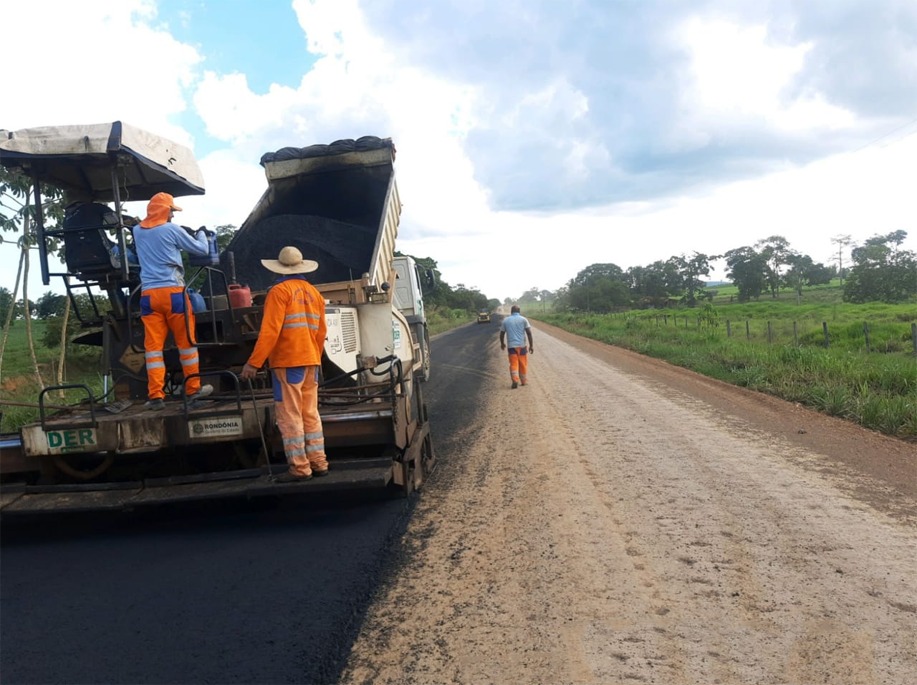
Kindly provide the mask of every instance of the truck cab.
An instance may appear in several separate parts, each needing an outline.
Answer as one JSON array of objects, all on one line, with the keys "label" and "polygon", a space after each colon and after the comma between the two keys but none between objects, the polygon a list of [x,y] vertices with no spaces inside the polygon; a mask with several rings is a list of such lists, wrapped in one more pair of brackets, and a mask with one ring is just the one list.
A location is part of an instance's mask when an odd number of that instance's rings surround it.
[{"label": "truck cab", "polygon": [[428,380],[430,373],[430,343],[423,301],[423,284],[432,285],[432,273],[421,268],[412,257],[400,255],[393,258],[393,266],[395,273],[394,300],[395,306],[405,317],[412,331],[417,350],[417,355],[422,361],[418,376],[423,380]]}]

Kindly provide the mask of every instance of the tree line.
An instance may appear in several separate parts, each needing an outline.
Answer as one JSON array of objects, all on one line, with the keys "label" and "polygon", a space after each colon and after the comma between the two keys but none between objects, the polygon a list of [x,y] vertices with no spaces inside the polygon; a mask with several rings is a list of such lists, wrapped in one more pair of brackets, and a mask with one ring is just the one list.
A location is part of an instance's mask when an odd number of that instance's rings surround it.
[{"label": "tree line", "polygon": [[[851,250],[851,263],[846,267],[816,263],[812,258],[793,249],[786,238],[776,235],[757,241],[754,245],[735,248],[721,255],[709,255],[697,252],[626,269],[612,263],[595,263],[583,269],[563,287],[554,292],[531,288],[518,299],[519,303],[550,302],[555,310],[604,313],[632,308],[658,308],[678,304],[692,307],[713,297],[716,291],[707,286],[713,262],[723,259],[727,267],[726,276],[737,289],[738,302],[757,300],[764,296],[776,298],[781,290],[789,290],[801,296],[804,288],[829,283],[836,278],[841,277],[844,301],[855,303],[878,301],[890,303],[904,302],[917,296],[917,253],[901,248],[908,232],[899,230],[886,234],[873,236]],[[849,245],[849,239],[844,235],[835,240]]]},{"label": "tree line", "polygon": [[[468,287],[464,284],[458,284],[454,287],[443,279],[436,260],[430,257],[419,257],[411,255],[420,268],[428,272],[432,277],[428,283],[423,284],[423,293],[425,306],[438,309],[458,310],[471,313],[486,309],[490,312],[500,305],[499,300],[490,298],[475,287]],[[396,251],[396,256],[402,256],[402,253]]]}]

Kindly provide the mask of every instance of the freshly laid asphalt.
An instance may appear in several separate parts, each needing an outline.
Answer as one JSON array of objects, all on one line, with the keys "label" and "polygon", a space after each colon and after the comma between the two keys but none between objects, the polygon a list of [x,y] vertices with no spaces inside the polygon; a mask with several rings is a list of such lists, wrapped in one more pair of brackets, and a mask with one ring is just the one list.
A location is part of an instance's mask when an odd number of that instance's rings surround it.
[{"label": "freshly laid asphalt", "polygon": [[[397,554],[398,542],[411,513],[414,500],[363,494],[355,496],[328,495],[274,503],[221,502],[155,509],[141,513],[40,519],[26,523],[3,521],[0,551],[0,680],[7,685],[22,683],[335,683],[378,583],[397,578],[398,565],[411,562]],[[425,390],[439,464],[461,456],[461,430],[475,420],[478,394],[489,380],[475,372],[479,355],[496,341],[498,323],[462,327],[433,340],[433,375]],[[433,478],[443,477],[450,469],[438,469]]]}]

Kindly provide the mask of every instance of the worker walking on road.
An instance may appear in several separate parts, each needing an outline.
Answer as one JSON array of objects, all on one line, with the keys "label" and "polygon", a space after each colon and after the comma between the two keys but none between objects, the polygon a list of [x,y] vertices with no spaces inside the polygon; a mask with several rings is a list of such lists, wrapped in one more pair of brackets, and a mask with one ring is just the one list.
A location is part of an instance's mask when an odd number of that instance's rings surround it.
[{"label": "worker walking on road", "polygon": [[214,389],[209,385],[202,386],[199,376],[199,358],[195,337],[195,320],[190,301],[184,290],[184,271],[181,256],[182,250],[199,255],[208,255],[209,247],[205,232],[201,228],[193,238],[185,229],[171,221],[175,211],[181,211],[170,194],[158,193],[151,198],[147,207],[147,216],[131,230],[140,266],[141,290],[140,309],[145,331],[145,360],[148,379],[148,409],[159,410],[164,408],[165,363],[163,353],[167,336],[170,330],[178,348],[180,361],[185,378],[192,376],[185,385],[185,391],[190,402],[208,396]]},{"label": "worker walking on road", "polygon": [[[509,346],[509,364],[512,383],[511,388],[516,389],[520,383],[524,386],[527,382],[527,374],[528,354],[534,352],[532,330],[529,321],[521,315],[519,306],[514,304],[511,308],[511,315],[503,320],[500,333],[501,350],[507,350],[507,341]],[[528,340],[528,347],[524,346],[526,336]]]},{"label": "worker walking on road", "polygon": [[267,269],[282,276],[267,292],[259,336],[253,352],[241,373],[242,379],[253,379],[265,361],[269,360],[273,383],[276,418],[290,470],[277,478],[276,482],[294,482],[328,474],[328,464],[324,448],[323,428],[318,408],[318,387],[326,330],[324,298],[304,275],[318,269],[318,262],[304,259],[300,249],[287,245],[280,252],[277,260],[260,260]]}]

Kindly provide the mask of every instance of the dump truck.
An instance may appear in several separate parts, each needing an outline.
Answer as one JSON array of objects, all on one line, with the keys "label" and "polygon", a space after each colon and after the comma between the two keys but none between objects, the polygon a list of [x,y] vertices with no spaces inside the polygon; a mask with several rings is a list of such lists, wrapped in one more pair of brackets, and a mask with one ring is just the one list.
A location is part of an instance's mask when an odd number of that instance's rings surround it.
[{"label": "dump truck", "polygon": [[[37,208],[41,206],[41,187],[46,183],[111,210],[50,228],[39,210],[35,221],[44,284],[60,276],[82,327],[74,342],[99,348],[102,390],[76,383],[44,387],[35,399],[39,419],[0,439],[0,515],[69,511],[133,509],[147,505],[203,499],[291,494],[347,489],[384,488],[406,495],[420,487],[436,463],[423,385],[430,376],[430,342],[423,305],[423,286],[430,278],[411,257],[395,254],[401,207],[394,171],[395,147],[390,139],[368,136],[303,147],[287,147],[262,155],[267,187],[226,248],[193,260],[185,282],[193,302],[202,381],[215,387],[209,398],[189,404],[182,391],[185,379],[171,335],[165,352],[167,401],[164,411],[148,411],[138,268],[131,258],[130,219],[122,213],[124,200],[146,200],[162,190],[176,197],[204,194],[203,177],[189,149],[121,122],[103,125],[48,127],[0,132],[0,164],[32,178]],[[238,377],[257,340],[265,297],[274,277],[260,261],[274,258],[284,245],[293,245],[320,267],[308,277],[325,299],[327,331],[318,399],[330,469],[327,478],[280,484],[273,477],[287,469],[275,418],[270,373],[249,381]],[[65,270],[53,272],[49,258],[62,242]]]}]

